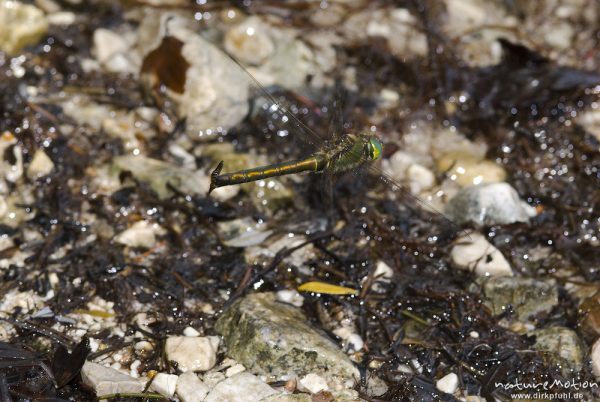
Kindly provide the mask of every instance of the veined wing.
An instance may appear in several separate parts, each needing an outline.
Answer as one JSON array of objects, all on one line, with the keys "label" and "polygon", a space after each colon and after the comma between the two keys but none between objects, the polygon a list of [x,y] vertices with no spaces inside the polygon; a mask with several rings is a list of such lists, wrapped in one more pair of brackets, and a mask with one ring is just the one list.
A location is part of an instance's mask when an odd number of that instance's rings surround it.
[{"label": "veined wing", "polygon": [[287,122],[291,124],[304,135],[303,141],[307,142],[315,147],[315,149],[320,149],[326,145],[325,140],[318,134],[304,123],[296,114],[289,110],[269,92],[264,87],[239,61],[223,50],[223,53],[245,73],[251,81],[253,85],[252,88],[256,90],[259,94],[267,99],[269,104],[269,108],[268,112],[278,115],[278,118],[283,127]]},{"label": "veined wing", "polygon": [[[284,124],[291,123],[295,128],[303,134],[303,140],[309,143],[319,150],[326,145],[324,139],[306,124],[294,113],[285,107],[271,94],[260,83],[241,63],[226,52],[224,52],[237,66],[245,72],[252,82],[254,86],[270,103],[269,112],[278,113]],[[458,225],[436,208],[426,201],[411,193],[408,189],[372,163],[365,167],[382,182],[386,185],[389,190],[393,192],[399,192],[401,197],[415,204],[426,211],[430,213],[446,225],[452,228],[455,232],[460,233],[461,229]]]}]

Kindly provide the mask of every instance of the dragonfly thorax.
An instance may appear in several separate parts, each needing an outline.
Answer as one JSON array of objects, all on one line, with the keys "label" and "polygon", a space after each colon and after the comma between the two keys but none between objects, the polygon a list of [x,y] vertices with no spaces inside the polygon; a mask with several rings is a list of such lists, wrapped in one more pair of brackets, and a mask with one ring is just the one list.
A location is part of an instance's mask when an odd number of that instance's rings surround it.
[{"label": "dragonfly thorax", "polygon": [[381,158],[382,152],[382,144],[377,138],[371,135],[361,134],[347,134],[344,139],[343,143],[329,154],[327,167],[335,173],[339,173],[353,169],[364,163],[374,161]]}]

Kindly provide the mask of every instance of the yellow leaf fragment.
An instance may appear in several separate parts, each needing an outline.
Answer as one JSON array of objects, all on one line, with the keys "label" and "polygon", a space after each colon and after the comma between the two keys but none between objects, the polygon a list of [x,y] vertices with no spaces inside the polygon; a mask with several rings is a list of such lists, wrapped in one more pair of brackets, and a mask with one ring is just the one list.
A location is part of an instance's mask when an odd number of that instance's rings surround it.
[{"label": "yellow leaf fragment", "polygon": [[100,318],[108,318],[115,317],[115,314],[113,313],[108,312],[100,310],[75,309],[77,310],[72,311],[77,314],[84,314],[94,316]]},{"label": "yellow leaf fragment", "polygon": [[322,282],[315,281],[311,281],[303,284],[298,287],[298,291],[319,293],[323,294],[340,295],[357,295],[358,291],[355,289],[334,285]]}]

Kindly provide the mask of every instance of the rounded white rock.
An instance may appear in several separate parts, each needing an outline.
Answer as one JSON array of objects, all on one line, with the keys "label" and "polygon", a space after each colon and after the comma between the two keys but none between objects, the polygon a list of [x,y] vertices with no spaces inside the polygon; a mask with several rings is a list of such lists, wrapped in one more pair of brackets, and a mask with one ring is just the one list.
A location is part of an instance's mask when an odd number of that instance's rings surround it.
[{"label": "rounded white rock", "polygon": [[464,236],[458,239],[451,252],[451,257],[454,264],[459,268],[473,271],[480,276],[512,276],[513,273],[509,263],[498,249],[488,242],[484,236],[478,233],[470,233],[470,236]]},{"label": "rounded white rock", "polygon": [[278,301],[285,303],[290,304],[296,307],[301,307],[304,301],[304,297],[300,293],[294,289],[285,289],[277,292],[276,296]]},{"label": "rounded white rock", "polygon": [[199,337],[173,336],[167,338],[165,345],[165,352],[168,359],[174,361],[178,364],[178,369],[183,372],[190,371],[205,371],[210,369],[216,364],[216,355],[221,338],[216,336]]},{"label": "rounded white rock", "polygon": [[419,164],[411,164],[407,170],[407,175],[410,181],[410,186],[412,194],[418,194],[425,190],[429,190],[435,185],[436,181],[434,173],[429,169]]},{"label": "rounded white rock", "polygon": [[39,148],[35,153],[27,169],[27,176],[31,179],[36,179],[43,176],[48,175],[52,171],[54,167],[54,163],[52,161],[44,151]]},{"label": "rounded white rock", "polygon": [[197,337],[201,335],[197,330],[192,327],[186,327],[183,332],[183,335],[189,337]]},{"label": "rounded white rock", "polygon": [[458,388],[458,384],[459,380],[457,375],[454,373],[450,373],[440,379],[436,383],[436,387],[439,391],[450,394],[454,394]]},{"label": "rounded white rock", "polygon": [[445,211],[448,215],[458,223],[472,222],[479,226],[495,224],[507,224],[517,222],[528,222],[530,218],[537,214],[536,209],[520,199],[516,190],[510,184],[503,182],[498,183],[490,183],[466,187],[459,191],[449,202],[446,206]]},{"label": "rounded white rock", "polygon": [[245,63],[253,65],[259,65],[271,56],[275,50],[275,46],[268,32],[268,28],[264,22],[255,15],[246,19],[239,24],[231,28],[226,32],[224,41],[225,49],[237,59]]},{"label": "rounded white rock", "polygon": [[328,391],[329,389],[327,382],[324,378],[314,373],[310,373],[301,378],[298,384],[298,389],[301,391],[310,392],[311,394],[315,394],[321,391]]},{"label": "rounded white rock", "polygon": [[172,398],[174,396],[178,380],[178,376],[173,374],[162,373],[158,373],[153,379],[151,386],[151,389],[168,398]]},{"label": "rounded white rock", "polygon": [[176,391],[179,398],[182,402],[202,402],[209,391],[208,386],[198,378],[198,377],[193,371],[189,371],[179,376],[176,386]]},{"label": "rounded white rock", "polygon": [[364,346],[364,342],[361,336],[355,333],[353,333],[347,338],[346,343],[349,350],[354,351],[360,351]]}]

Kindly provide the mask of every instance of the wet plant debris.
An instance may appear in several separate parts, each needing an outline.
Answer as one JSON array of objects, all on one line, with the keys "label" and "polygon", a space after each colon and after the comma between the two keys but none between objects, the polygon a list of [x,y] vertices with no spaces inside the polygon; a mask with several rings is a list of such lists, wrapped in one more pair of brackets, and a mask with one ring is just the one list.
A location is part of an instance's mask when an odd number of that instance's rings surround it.
[{"label": "wet plant debris", "polygon": [[[0,0],[0,401],[170,400],[175,401],[429,401],[590,400],[600,398],[600,114],[599,4],[595,2],[446,0],[442,1],[216,1],[152,0],[118,1]],[[312,169],[322,173],[266,174],[209,192],[211,174],[219,164],[228,172],[285,166],[319,152],[349,158],[349,133],[369,138],[372,153],[347,169]]]}]

